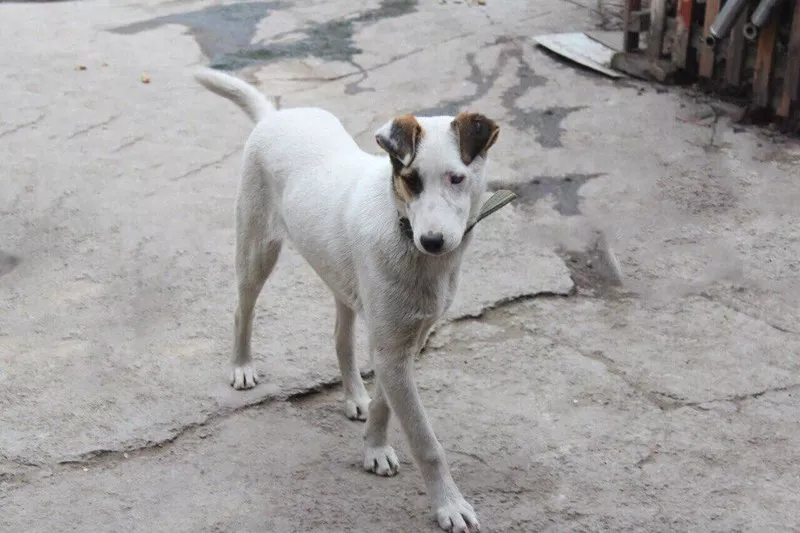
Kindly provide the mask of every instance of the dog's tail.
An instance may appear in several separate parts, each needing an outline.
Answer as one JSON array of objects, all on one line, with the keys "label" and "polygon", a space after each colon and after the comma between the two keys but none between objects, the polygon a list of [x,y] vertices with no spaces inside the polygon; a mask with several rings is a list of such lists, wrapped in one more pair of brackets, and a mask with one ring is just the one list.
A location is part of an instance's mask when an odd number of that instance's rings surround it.
[{"label": "dog's tail", "polygon": [[276,102],[268,98],[253,86],[240,79],[216,70],[205,68],[195,73],[195,78],[198,82],[211,91],[231,101],[244,110],[254,123],[258,123],[266,116],[277,109]]}]

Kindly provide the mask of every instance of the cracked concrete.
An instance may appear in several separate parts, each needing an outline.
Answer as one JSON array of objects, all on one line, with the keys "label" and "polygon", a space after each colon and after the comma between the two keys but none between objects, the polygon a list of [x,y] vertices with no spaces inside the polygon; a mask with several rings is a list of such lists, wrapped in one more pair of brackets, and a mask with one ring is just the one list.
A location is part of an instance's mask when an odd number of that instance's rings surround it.
[{"label": "cracked concrete", "polygon": [[[733,129],[723,114],[685,120],[710,104],[685,94],[586,74],[537,49],[530,38],[543,32],[593,30],[596,9],[578,2],[488,1],[484,7],[452,2],[369,1],[358,8],[344,1],[230,2],[149,0],[128,4],[78,2],[0,3],[0,27],[16,51],[0,68],[7,90],[0,94],[0,440],[0,531],[435,531],[421,481],[397,429],[392,430],[403,470],[399,478],[375,479],[360,470],[362,425],[344,419],[333,345],[333,304],[325,289],[302,260],[288,249],[259,302],[254,341],[257,365],[265,380],[253,391],[233,392],[227,383],[234,288],[232,214],[240,152],[251,125],[232,105],[200,88],[190,77],[196,65],[246,58],[240,73],[287,106],[316,105],[335,112],[365,150],[376,150],[372,132],[394,113],[480,110],[502,124],[491,167],[492,182],[519,191],[521,199],[480,224],[467,259],[459,298],[417,361],[421,392],[460,484],[488,531],[798,531],[800,500],[800,336],[798,143]],[[372,376],[360,336],[362,374]]]},{"label": "cracked concrete", "polygon": [[241,149],[238,148],[231,151],[218,158],[189,170],[181,175],[169,179],[172,181],[177,181],[197,174],[208,168],[217,166],[223,163],[230,158],[241,153]]},{"label": "cracked concrete", "polygon": [[70,140],[80,136],[85,135],[99,128],[103,128],[109,125],[119,118],[119,115],[115,115],[107,119],[97,123],[91,124],[78,130],[71,134],[66,137],[66,140]]}]

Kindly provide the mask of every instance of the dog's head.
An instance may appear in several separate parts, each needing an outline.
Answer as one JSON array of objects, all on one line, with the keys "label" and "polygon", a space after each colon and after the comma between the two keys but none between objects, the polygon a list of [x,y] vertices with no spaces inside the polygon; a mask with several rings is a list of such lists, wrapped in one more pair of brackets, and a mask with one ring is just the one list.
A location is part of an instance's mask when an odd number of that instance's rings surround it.
[{"label": "dog's head", "polygon": [[393,170],[393,188],[399,211],[410,220],[415,246],[423,253],[437,255],[448,253],[460,246],[469,218],[479,210],[481,197],[486,189],[485,165],[488,150],[497,140],[499,129],[495,122],[478,113],[462,113],[455,117],[418,117],[405,115],[394,118],[376,132],[377,143],[389,154]]}]

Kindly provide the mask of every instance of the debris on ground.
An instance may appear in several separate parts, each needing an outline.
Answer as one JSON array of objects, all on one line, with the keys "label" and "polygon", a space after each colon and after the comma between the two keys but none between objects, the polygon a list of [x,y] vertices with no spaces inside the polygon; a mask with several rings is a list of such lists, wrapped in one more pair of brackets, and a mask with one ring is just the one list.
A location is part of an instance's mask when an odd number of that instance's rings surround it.
[{"label": "debris on ground", "polygon": [[611,68],[613,56],[618,52],[611,47],[581,32],[571,32],[573,33],[550,34],[538,36],[533,39],[540,46],[558,55],[613,78],[622,78],[623,74]]}]

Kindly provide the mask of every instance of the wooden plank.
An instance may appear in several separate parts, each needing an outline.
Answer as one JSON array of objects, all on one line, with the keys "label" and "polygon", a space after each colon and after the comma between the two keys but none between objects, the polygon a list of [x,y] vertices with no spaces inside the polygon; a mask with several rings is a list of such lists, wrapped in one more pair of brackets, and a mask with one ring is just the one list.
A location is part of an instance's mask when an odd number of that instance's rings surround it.
[{"label": "wooden plank", "polygon": [[795,0],[794,12],[790,35],[788,43],[787,54],[787,62],[785,71],[781,101],[777,111],[777,115],[788,119],[793,110],[797,115],[797,119],[800,120],[800,107],[797,105],[800,100],[800,0]]},{"label": "wooden plank", "polygon": [[611,68],[611,63],[614,55],[618,52],[614,49],[594,39],[582,32],[552,34],[535,36],[534,40],[538,45],[545,48],[558,55],[613,78],[619,78],[624,77],[621,73]]},{"label": "wooden plank", "polygon": [[641,8],[641,0],[625,0],[625,7],[623,17],[624,18],[623,25],[624,29],[623,50],[625,52],[631,52],[639,50],[639,33],[637,32],[629,31],[633,17],[633,13],[639,11]]},{"label": "wooden plank", "polygon": [[693,0],[679,0],[676,15],[676,32],[675,43],[672,50],[672,61],[679,69],[685,69],[687,64],[687,55],[690,48],[692,11],[693,5]]},{"label": "wooden plank", "polygon": [[672,60],[671,59],[676,44],[677,24],[677,19],[673,16],[667,16],[665,20],[665,26],[662,41],[661,54],[660,58]]},{"label": "wooden plank", "polygon": [[[702,44],[699,65],[699,76],[705,78],[710,78],[713,76],[715,55],[714,50],[706,44]],[[706,0],[706,5],[704,23],[703,38],[708,35],[709,29],[718,13],[720,8],[720,0]]]},{"label": "wooden plank", "polygon": [[747,9],[744,9],[732,29],[728,39],[728,43],[726,60],[725,81],[728,86],[734,87],[740,85],[742,79],[742,75],[746,45],[746,40],[743,34],[743,29],[747,21]]},{"label": "wooden plank", "polygon": [[778,23],[778,16],[773,16],[767,24],[761,31],[758,40],[756,56],[755,69],[753,81],[753,101],[757,108],[765,108],[770,106],[771,101],[771,92],[772,70]]},{"label": "wooden plank", "polygon": [[657,59],[661,57],[665,25],[666,21],[666,0],[650,0],[650,25],[648,33],[647,54],[653,58]]}]

